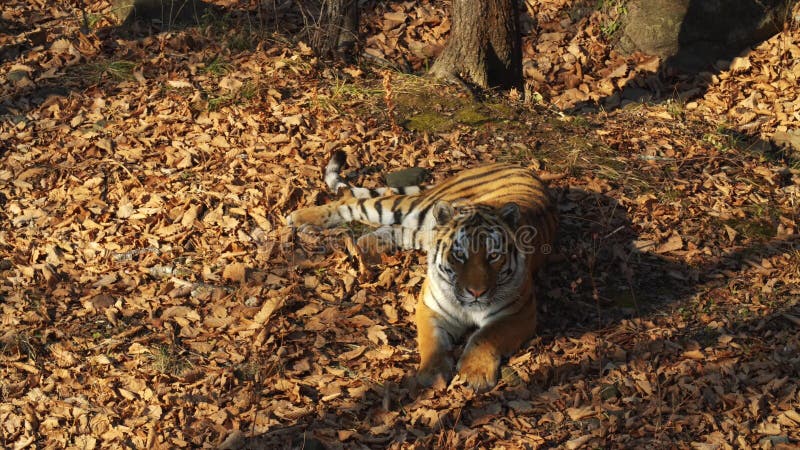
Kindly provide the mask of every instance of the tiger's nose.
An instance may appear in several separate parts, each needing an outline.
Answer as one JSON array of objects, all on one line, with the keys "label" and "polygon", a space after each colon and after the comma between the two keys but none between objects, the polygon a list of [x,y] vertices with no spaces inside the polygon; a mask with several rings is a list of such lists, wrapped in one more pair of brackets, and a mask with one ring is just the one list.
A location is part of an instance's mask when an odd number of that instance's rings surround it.
[{"label": "tiger's nose", "polygon": [[475,298],[478,298],[486,292],[486,288],[467,288],[468,292]]}]

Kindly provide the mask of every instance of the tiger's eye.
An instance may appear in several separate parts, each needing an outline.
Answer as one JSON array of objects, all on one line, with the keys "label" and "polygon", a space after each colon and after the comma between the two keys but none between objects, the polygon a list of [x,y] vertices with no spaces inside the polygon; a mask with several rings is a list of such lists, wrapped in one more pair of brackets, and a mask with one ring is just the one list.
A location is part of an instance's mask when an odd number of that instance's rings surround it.
[{"label": "tiger's eye", "polygon": [[499,252],[490,252],[487,256],[488,260],[490,263],[494,263],[498,261],[502,258],[502,254]]}]

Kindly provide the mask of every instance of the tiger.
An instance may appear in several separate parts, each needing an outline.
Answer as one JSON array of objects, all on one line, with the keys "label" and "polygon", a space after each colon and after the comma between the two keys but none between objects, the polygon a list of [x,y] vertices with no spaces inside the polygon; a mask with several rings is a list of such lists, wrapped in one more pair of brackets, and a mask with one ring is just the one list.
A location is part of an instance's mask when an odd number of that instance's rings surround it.
[{"label": "tiger", "polygon": [[486,391],[497,385],[502,359],[510,356],[535,335],[537,312],[534,279],[552,247],[558,225],[557,209],[545,183],[530,170],[510,163],[494,163],[467,169],[429,188],[414,186],[370,189],[352,186],[339,174],[346,163],[346,153],[336,151],[325,168],[324,179],[332,193],[343,191],[342,197],[327,204],[299,209],[286,216],[287,225],[293,229],[306,226],[333,227],[355,220],[378,227],[358,239],[358,246],[380,251],[392,249],[415,249],[427,252],[427,274],[416,304],[415,318],[420,362],[415,379],[423,386],[430,386],[440,380],[449,381],[453,375],[452,351],[461,338],[470,331],[464,349],[455,367],[458,378],[477,391]]}]

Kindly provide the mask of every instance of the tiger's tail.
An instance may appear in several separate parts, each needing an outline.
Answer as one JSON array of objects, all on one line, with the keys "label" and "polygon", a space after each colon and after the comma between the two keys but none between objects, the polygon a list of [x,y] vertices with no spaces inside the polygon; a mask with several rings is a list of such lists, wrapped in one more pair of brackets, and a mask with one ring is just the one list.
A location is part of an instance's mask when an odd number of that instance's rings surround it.
[{"label": "tiger's tail", "polygon": [[343,190],[353,197],[360,199],[366,199],[386,196],[387,195],[412,195],[422,192],[425,188],[418,185],[399,187],[393,187],[369,188],[353,186],[348,183],[340,174],[341,170],[346,167],[346,154],[340,150],[334,153],[325,168],[324,179],[330,191],[335,194],[339,194]]}]

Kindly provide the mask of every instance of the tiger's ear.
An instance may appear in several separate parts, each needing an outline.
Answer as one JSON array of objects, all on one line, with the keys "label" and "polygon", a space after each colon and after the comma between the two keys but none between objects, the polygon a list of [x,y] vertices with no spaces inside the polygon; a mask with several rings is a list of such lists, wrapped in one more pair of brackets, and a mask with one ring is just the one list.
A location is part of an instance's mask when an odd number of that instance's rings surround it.
[{"label": "tiger's ear", "polygon": [[434,217],[438,225],[444,225],[450,221],[453,217],[455,213],[453,206],[449,202],[443,201],[437,201],[434,205],[432,211]]},{"label": "tiger's ear", "polygon": [[521,213],[518,205],[513,202],[509,202],[502,206],[499,212],[500,217],[511,227],[513,228],[517,227],[521,217]]}]

